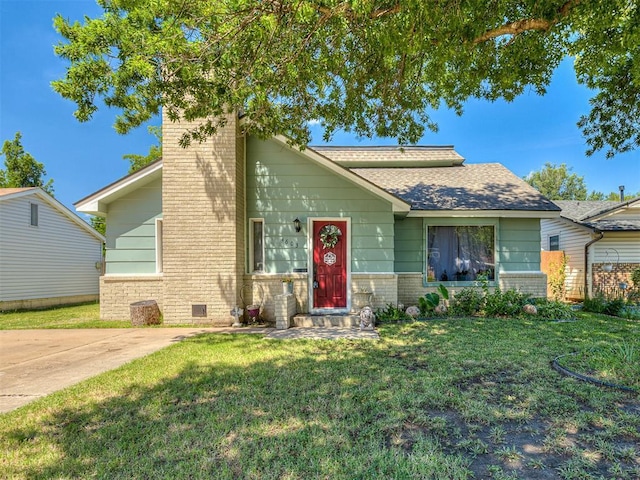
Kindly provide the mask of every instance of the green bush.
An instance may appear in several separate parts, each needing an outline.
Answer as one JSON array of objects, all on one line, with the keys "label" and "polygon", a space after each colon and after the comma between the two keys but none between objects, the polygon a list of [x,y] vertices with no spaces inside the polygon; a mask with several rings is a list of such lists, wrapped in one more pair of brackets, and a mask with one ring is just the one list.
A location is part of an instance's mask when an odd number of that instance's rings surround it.
[{"label": "green bush", "polygon": [[583,303],[583,310],[588,312],[604,314],[615,316],[620,316],[626,303],[620,298],[607,299],[603,294],[598,294],[593,297],[586,297]]},{"label": "green bush", "polygon": [[440,305],[441,299],[448,300],[449,298],[449,294],[448,290],[444,285],[440,284],[437,289],[437,292],[430,292],[419,298],[419,307],[421,316],[431,316],[441,313],[436,310],[439,305]]},{"label": "green bush", "polygon": [[376,323],[397,323],[405,321],[412,320],[412,318],[403,311],[390,303],[386,307],[377,309],[375,313],[376,317]]},{"label": "green bush", "polygon": [[523,306],[525,305],[530,295],[521,293],[513,289],[503,292],[497,287],[494,292],[486,294],[484,312],[486,316],[518,316],[522,311]]},{"label": "green bush", "polygon": [[471,316],[479,314],[483,310],[485,302],[484,293],[476,288],[466,287],[456,294],[452,300],[449,309],[449,313],[454,316]]},{"label": "green bush", "polygon": [[570,305],[555,300],[551,301],[546,299],[541,298],[531,302],[536,306],[538,318],[550,320],[572,320],[576,318],[575,313]]},{"label": "green bush", "polygon": [[604,313],[607,301],[603,295],[599,294],[593,297],[585,297],[583,304],[583,310],[587,312],[598,313]]}]

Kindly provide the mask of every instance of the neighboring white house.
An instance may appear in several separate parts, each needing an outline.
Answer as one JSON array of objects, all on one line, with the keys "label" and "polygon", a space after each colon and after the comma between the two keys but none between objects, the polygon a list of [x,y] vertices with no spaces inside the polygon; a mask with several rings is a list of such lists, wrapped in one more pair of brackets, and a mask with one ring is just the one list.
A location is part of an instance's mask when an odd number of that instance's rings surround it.
[{"label": "neighboring white house", "polygon": [[78,216],[41,189],[33,188],[0,188],[0,311],[94,301],[99,298],[99,277],[101,273],[103,237]]},{"label": "neighboring white house", "polygon": [[565,283],[566,297],[575,300],[584,298],[585,291],[591,296],[600,291],[606,294],[620,293],[621,287],[629,284],[630,276],[634,269],[640,268],[640,197],[626,201],[554,201],[562,210],[559,218],[541,219],[541,243],[543,251],[563,250],[568,258]]}]

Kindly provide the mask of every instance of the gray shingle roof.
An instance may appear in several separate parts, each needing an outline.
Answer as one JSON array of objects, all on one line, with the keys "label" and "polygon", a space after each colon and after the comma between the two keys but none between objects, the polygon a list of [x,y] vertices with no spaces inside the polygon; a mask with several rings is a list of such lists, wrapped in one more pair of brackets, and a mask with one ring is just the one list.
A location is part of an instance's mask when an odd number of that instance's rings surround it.
[{"label": "gray shingle roof", "polygon": [[452,146],[414,146],[400,147],[396,146],[358,147],[336,146],[309,147],[345,168],[372,167],[443,166],[460,165],[465,159],[455,151]]},{"label": "gray shingle roof", "polygon": [[614,207],[620,203],[615,201],[591,201],[561,200],[553,200],[562,210],[561,216],[574,221],[580,221],[591,217]]},{"label": "gray shingle roof", "polygon": [[488,164],[474,164],[445,167],[413,168],[352,168],[351,171],[389,192],[410,203],[412,210],[513,210],[536,211],[560,211],[557,206],[524,181],[500,164],[490,163]]},{"label": "gray shingle roof", "polygon": [[600,231],[640,231],[640,218],[618,218],[612,217],[596,218],[599,216],[625,207],[630,203],[634,203],[640,200],[640,198],[622,202],[612,201],[588,201],[558,200],[554,201],[562,210],[560,216],[584,226]]}]

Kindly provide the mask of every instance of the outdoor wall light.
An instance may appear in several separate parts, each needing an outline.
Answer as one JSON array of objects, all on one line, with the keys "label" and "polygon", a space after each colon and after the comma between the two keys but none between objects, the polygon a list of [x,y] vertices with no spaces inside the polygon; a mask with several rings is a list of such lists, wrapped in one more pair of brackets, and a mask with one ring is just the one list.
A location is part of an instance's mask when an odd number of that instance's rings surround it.
[{"label": "outdoor wall light", "polygon": [[300,232],[301,228],[301,224],[300,220],[296,217],[293,222],[294,226],[296,232]]}]

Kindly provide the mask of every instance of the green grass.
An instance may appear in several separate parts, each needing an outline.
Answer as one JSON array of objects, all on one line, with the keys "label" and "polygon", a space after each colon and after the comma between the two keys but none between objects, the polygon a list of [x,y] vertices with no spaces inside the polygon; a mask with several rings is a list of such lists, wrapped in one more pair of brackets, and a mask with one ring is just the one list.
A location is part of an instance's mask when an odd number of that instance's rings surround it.
[{"label": "green grass", "polygon": [[95,303],[88,303],[79,305],[59,307],[39,310],[4,312],[0,312],[0,330],[25,329],[48,329],[81,328],[122,328],[131,327],[131,322],[127,320],[119,321],[110,321],[100,320],[99,315],[99,304]]},{"label": "green grass", "polygon": [[[594,478],[640,478],[640,396],[561,377],[548,363],[556,356],[574,351],[589,351],[605,343],[615,343],[640,336],[640,323],[583,314],[577,322],[555,323],[526,320],[448,319],[380,326],[381,341],[276,341],[250,335],[201,335],[0,416],[0,470],[6,478],[155,478],[365,479]],[[637,370],[631,386],[639,387],[640,374]]]}]

